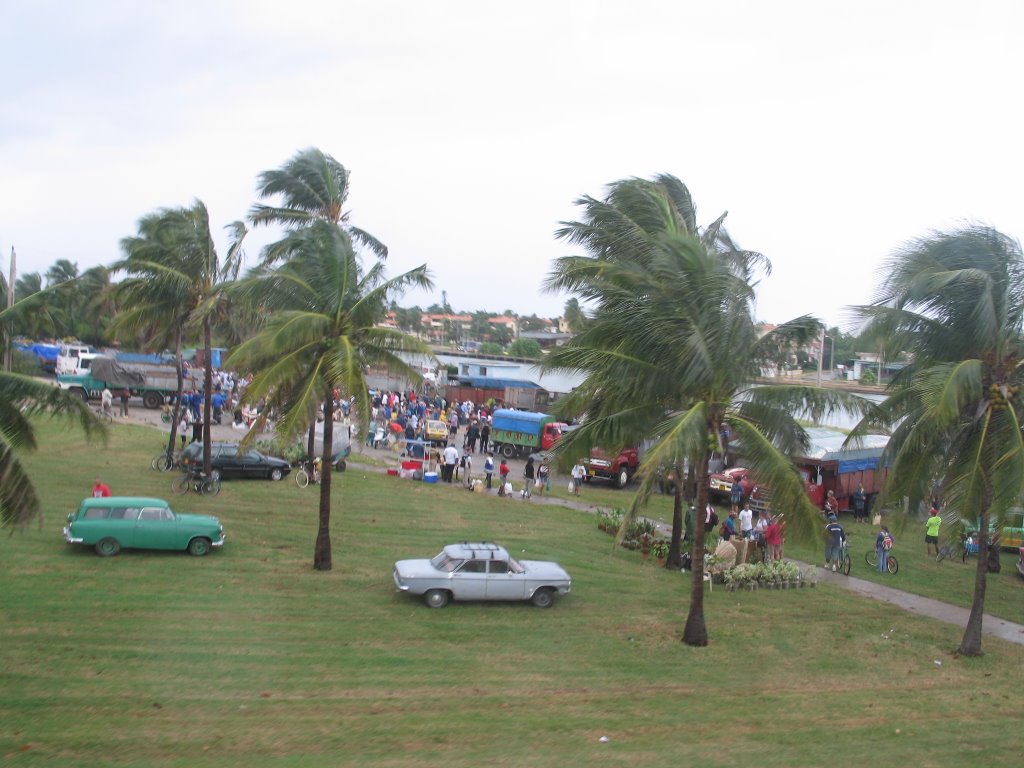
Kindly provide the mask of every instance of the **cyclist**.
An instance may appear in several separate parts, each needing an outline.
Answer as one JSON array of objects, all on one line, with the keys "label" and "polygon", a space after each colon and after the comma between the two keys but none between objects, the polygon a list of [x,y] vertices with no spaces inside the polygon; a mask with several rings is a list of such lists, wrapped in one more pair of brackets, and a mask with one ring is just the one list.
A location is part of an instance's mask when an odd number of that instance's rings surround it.
[{"label": "cyclist", "polygon": [[825,528],[827,538],[825,559],[826,559],[825,567],[827,570],[830,564],[833,572],[837,571],[837,566],[841,552],[841,545],[846,539],[846,535],[835,514],[829,514]]}]

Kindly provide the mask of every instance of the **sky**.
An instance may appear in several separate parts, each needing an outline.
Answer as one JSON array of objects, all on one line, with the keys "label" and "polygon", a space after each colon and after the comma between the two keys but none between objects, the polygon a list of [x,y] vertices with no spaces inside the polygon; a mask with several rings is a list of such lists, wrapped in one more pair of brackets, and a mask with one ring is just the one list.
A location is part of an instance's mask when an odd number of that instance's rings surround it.
[{"label": "sky", "polygon": [[[134,234],[140,216],[203,199],[217,228],[244,217],[255,200],[256,177],[306,147],[317,146],[351,170],[350,222],[386,242],[392,276],[426,263],[437,289],[400,298],[401,306],[440,304],[443,289],[453,309],[559,316],[569,296],[542,292],[554,259],[579,252],[553,236],[561,221],[577,218],[579,196],[600,196],[615,179],[672,173],[689,186],[703,225],[727,211],[726,227],[740,246],[766,254],[774,269],[759,284],[756,317],[776,324],[806,312],[848,329],[850,305],[870,302],[888,255],[907,241],[974,222],[992,225],[1016,239],[1024,236],[1021,76],[1024,71],[1024,3],[1017,1],[674,0],[484,2],[480,0],[376,1],[152,0],[0,0],[0,267],[6,276],[13,246],[19,272],[44,271],[60,258],[76,262],[80,270],[119,259],[119,239]],[[246,240],[250,264],[275,232],[260,229]]]}]

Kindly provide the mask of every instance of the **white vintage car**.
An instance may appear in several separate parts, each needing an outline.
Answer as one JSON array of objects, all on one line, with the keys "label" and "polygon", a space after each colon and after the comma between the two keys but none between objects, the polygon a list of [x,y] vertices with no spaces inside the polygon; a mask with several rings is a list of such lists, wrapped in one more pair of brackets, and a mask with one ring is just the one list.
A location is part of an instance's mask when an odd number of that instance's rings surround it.
[{"label": "white vintage car", "polygon": [[538,607],[546,608],[552,606],[556,594],[565,595],[571,590],[571,577],[558,563],[544,561],[516,560],[501,546],[488,542],[464,542],[447,546],[432,559],[413,559],[396,561],[393,572],[394,583],[399,591],[423,596],[426,604],[434,609],[444,607],[451,600],[467,601],[484,600],[518,601],[529,600]]}]

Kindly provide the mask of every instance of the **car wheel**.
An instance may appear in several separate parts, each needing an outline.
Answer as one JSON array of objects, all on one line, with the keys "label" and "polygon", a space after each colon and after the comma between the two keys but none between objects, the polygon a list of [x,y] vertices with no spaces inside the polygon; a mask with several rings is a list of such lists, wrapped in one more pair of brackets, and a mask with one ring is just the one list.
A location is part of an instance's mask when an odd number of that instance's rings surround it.
[{"label": "car wheel", "polygon": [[337,472],[344,472],[347,467],[346,460],[341,459],[334,465]]},{"label": "car wheel", "polygon": [[513,458],[516,452],[515,450],[515,446],[511,444],[503,444],[500,449],[500,453],[507,458]]},{"label": "car wheel", "polygon": [[541,588],[536,591],[531,599],[534,606],[542,608],[550,608],[554,602],[554,595],[552,590],[548,588]]},{"label": "car wheel", "polygon": [[617,485],[619,489],[625,488],[629,481],[630,477],[627,468],[621,468],[617,476]]},{"label": "car wheel", "polygon": [[273,481],[280,481],[283,476],[283,471],[279,468],[275,468],[270,471],[269,479]]},{"label": "car wheel", "polygon": [[159,393],[150,391],[145,393],[143,396],[143,405],[148,409],[158,409],[163,403],[163,398]]},{"label": "car wheel", "polygon": [[442,608],[446,606],[451,598],[449,594],[446,590],[434,589],[425,593],[424,597],[424,601],[427,606],[433,608]]},{"label": "car wheel", "polygon": [[95,546],[95,550],[98,555],[102,557],[108,557],[117,555],[121,549],[119,542],[115,539],[111,537],[107,537],[100,540]]},{"label": "car wheel", "polygon": [[190,540],[188,547],[188,551],[190,555],[199,557],[208,554],[211,548],[211,543],[209,539],[202,537],[198,537]]}]

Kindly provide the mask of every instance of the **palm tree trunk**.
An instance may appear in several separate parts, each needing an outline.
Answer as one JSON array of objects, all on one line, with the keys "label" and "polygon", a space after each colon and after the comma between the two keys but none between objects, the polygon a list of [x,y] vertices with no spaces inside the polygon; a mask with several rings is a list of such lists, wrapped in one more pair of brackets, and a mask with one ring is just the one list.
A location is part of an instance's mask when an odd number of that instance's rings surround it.
[{"label": "palm tree trunk", "polygon": [[975,576],[974,592],[969,616],[959,648],[958,653],[967,656],[979,656],[983,655],[982,646],[982,629],[985,597],[987,584],[988,558],[989,547],[988,543],[989,513],[990,502],[988,493],[983,499],[980,517],[980,530],[978,534],[978,559]]},{"label": "palm tree trunk", "polygon": [[704,582],[705,528],[706,507],[708,499],[708,478],[707,467],[710,456],[706,450],[700,457],[698,466],[705,468],[697,477],[695,523],[695,538],[693,543],[691,601],[682,639],[685,644],[692,646],[706,646],[708,642],[707,630],[703,612]]},{"label": "palm tree trunk", "polygon": [[173,456],[174,448],[177,435],[177,431],[180,415],[180,405],[183,392],[184,378],[182,372],[181,341],[181,331],[179,326],[175,333],[175,353],[177,384],[177,390],[171,424],[169,440],[167,450],[167,454],[169,458]]},{"label": "palm tree trunk", "polygon": [[669,551],[665,565],[666,569],[678,570],[681,565],[681,545],[683,521],[683,492],[681,480],[682,468],[677,464],[673,471],[676,479],[673,491],[673,509],[672,528]]},{"label": "palm tree trunk", "polygon": [[212,469],[211,414],[212,366],[211,321],[208,315],[204,318],[204,352],[205,356],[204,365],[204,400],[202,433],[203,437],[203,470],[206,475],[210,476]]},{"label": "palm tree trunk", "polygon": [[319,508],[319,524],[315,547],[313,566],[315,570],[332,570],[332,559],[330,533],[331,491],[331,458],[333,451],[333,398],[331,388],[327,387],[327,396],[324,403],[324,418],[320,493]]}]

